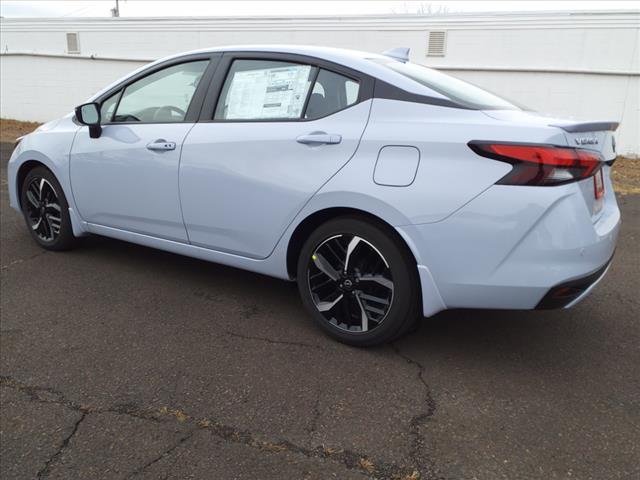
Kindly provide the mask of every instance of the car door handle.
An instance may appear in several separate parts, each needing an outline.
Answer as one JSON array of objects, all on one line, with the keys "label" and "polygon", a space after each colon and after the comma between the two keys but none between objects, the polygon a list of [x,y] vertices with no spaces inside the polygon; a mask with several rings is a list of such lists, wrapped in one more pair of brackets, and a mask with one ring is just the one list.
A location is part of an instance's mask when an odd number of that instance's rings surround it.
[{"label": "car door handle", "polygon": [[159,139],[152,142],[147,145],[147,149],[155,151],[162,151],[175,150],[176,146],[176,142],[168,142],[163,139]]},{"label": "car door handle", "polygon": [[297,136],[296,141],[299,143],[309,145],[311,146],[325,144],[340,144],[342,139],[341,135],[333,134],[327,134],[323,132],[319,132],[317,133],[313,133],[306,135]]}]

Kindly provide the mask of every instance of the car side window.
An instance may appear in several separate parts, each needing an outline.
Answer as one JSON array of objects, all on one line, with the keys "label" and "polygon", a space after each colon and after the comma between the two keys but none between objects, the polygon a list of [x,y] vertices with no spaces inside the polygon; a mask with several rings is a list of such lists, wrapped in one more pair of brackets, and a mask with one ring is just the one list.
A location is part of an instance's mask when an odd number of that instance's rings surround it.
[{"label": "car side window", "polygon": [[320,69],[309,100],[305,114],[305,119],[314,119],[323,117],[344,109],[356,103],[358,98],[359,90],[359,83],[352,79],[344,76],[324,69]]},{"label": "car side window", "polygon": [[102,102],[100,109],[101,115],[101,124],[110,123],[112,120],[113,114],[119,98],[121,92],[119,91]]},{"label": "car side window", "polygon": [[267,120],[272,119],[293,120],[301,118],[306,100],[316,68],[309,65],[278,61],[256,60],[246,60],[242,59],[234,61],[228,73],[220,95],[214,116],[215,120]]},{"label": "car side window", "polygon": [[147,76],[129,85],[125,88],[112,121],[122,122],[167,123],[184,121],[189,105],[207,66],[209,61],[194,61],[168,67]]}]

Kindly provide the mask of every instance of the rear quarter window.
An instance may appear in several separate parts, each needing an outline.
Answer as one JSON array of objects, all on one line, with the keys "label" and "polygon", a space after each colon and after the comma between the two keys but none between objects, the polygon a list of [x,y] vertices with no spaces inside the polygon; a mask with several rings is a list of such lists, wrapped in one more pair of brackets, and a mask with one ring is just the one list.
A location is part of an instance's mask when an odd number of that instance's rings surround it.
[{"label": "rear quarter window", "polygon": [[521,108],[513,103],[474,85],[438,71],[421,65],[409,62],[405,63],[391,59],[370,58],[370,60],[386,67],[430,89],[443,95],[466,108],[481,110],[521,110]]}]

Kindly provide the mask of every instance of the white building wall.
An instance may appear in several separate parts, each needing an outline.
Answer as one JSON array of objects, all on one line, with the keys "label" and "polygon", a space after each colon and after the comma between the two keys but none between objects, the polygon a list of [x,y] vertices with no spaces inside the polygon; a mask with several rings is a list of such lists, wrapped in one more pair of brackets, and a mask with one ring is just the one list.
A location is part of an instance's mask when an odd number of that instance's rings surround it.
[{"label": "white building wall", "polygon": [[[638,100],[640,89],[640,12],[628,12],[504,14],[439,17],[405,16],[273,18],[73,19],[1,19],[0,62],[0,115],[4,118],[44,121],[64,114],[102,87],[146,62],[173,53],[219,45],[277,43],[323,45],[379,52],[395,46],[410,46],[412,61],[438,68],[541,112],[584,119],[621,121],[621,126],[616,134],[619,153],[640,154],[640,108]],[[446,31],[446,51],[443,57],[426,57],[428,32]],[[79,33],[80,54],[66,54],[66,32]]]},{"label": "white building wall", "polygon": [[101,61],[82,60],[70,58],[19,56],[1,56],[0,61],[1,76],[0,89],[0,117],[42,122],[57,118],[71,111],[77,105],[108,84],[145,63],[143,62]]}]

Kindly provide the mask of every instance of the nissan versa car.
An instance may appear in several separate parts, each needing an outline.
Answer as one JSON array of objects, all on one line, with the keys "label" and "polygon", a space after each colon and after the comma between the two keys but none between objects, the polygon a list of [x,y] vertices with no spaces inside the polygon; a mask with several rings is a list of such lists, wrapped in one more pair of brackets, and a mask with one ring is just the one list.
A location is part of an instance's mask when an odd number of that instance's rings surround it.
[{"label": "nissan versa car", "polygon": [[486,91],[408,60],[408,49],[393,49],[382,55],[338,49],[294,46],[244,46],[201,50],[159,60],[110,85],[69,114],[20,139],[8,164],[10,204],[22,213],[33,239],[45,249],[62,250],[75,246],[77,238],[91,233],[107,236],[297,282],[302,300],[317,325],[339,341],[362,347],[391,341],[409,330],[417,318],[453,308],[538,309],[570,307],[582,299],[605,274],[615,248],[621,218],[609,176],[615,158],[614,121],[585,122],[555,119],[532,113]]}]

